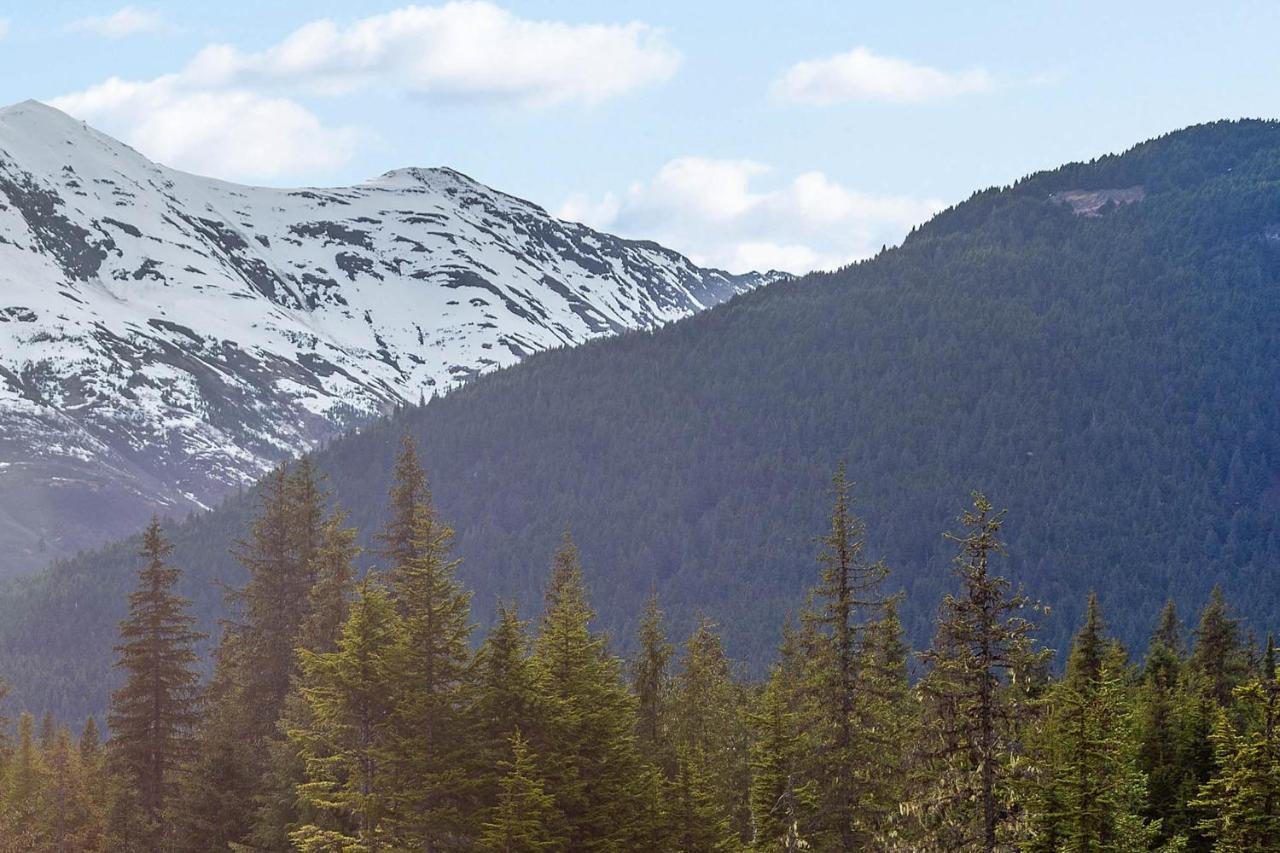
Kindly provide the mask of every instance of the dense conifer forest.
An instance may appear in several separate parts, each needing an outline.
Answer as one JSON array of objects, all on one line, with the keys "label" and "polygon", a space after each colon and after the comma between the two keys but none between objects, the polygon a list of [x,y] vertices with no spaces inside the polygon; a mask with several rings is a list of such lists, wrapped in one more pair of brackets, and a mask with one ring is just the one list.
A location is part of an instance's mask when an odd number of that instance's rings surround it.
[{"label": "dense conifer forest", "polygon": [[192,603],[176,592],[182,570],[158,521],[145,531],[114,653],[122,681],[111,697],[106,729],[22,713],[0,743],[0,852],[127,851],[682,851],[1266,851],[1280,848],[1280,684],[1274,639],[1249,636],[1218,589],[1188,627],[1171,601],[1164,604],[1140,651],[1116,640],[1099,596],[1088,594],[1061,667],[1040,639],[1041,604],[1005,576],[1007,516],[979,492],[962,501],[944,539],[953,556],[940,601],[914,603],[933,612],[932,641],[914,655],[905,640],[893,566],[872,557],[843,464],[824,495],[829,518],[808,555],[809,591],[800,608],[784,619],[764,676],[755,679],[726,650],[722,625],[702,615],[685,634],[673,635],[659,593],[650,590],[626,658],[598,627],[574,531],[565,529],[544,573],[541,616],[527,619],[519,601],[505,599],[480,637],[448,521],[438,509],[412,439],[406,437],[397,457],[383,525],[371,538],[372,571],[360,572],[360,537],[309,460],[276,471],[264,482],[235,554],[247,581],[225,590],[230,616],[220,627],[211,679],[200,680]]},{"label": "dense conifer forest", "polygon": [[[442,511],[456,523],[460,580],[476,593],[472,609],[477,625],[495,625],[498,601],[517,597],[529,619],[542,615],[543,563],[570,518],[600,621],[621,653],[633,653],[644,599],[657,586],[673,633],[688,636],[704,615],[720,625],[726,647],[754,677],[766,675],[781,637],[779,615],[799,607],[809,582],[808,545],[823,514],[822,484],[839,459],[846,459],[868,527],[867,552],[894,565],[884,595],[904,593],[898,612],[908,644],[923,649],[934,635],[934,605],[949,588],[951,547],[939,534],[955,516],[955,498],[978,484],[1012,510],[1007,574],[1051,607],[1037,619],[1045,644],[1064,650],[1084,616],[1083,590],[1097,590],[1117,638],[1140,650],[1166,599],[1192,614],[1221,586],[1248,624],[1261,631],[1280,609],[1280,468],[1280,124],[1250,120],[1193,127],[1091,163],[1071,165],[976,195],[913,232],[903,245],[852,267],[768,287],[665,329],[541,355],[378,423],[314,455],[368,550],[386,519],[383,495],[401,433],[417,437]],[[15,699],[72,721],[105,711],[111,648],[134,578],[139,539],[81,557],[0,590],[0,648]],[[199,631],[215,636],[226,611],[219,584],[241,587],[250,577],[227,548],[246,528],[259,496],[250,490],[214,511],[168,528]],[[1129,202],[1078,215],[1059,193],[1135,187]]]}]

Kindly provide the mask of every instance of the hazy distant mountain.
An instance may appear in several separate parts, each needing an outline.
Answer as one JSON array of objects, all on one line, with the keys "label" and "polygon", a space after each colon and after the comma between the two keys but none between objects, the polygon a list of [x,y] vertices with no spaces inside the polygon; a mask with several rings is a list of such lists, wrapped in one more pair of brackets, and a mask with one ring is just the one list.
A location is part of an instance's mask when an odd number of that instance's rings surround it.
[{"label": "hazy distant mountain", "polygon": [[286,190],[245,187],[173,171],[50,107],[30,101],[0,110],[0,550],[0,574],[23,569],[134,529],[154,510],[176,513],[213,504],[285,456],[311,448],[350,425],[538,352],[625,330],[656,328],[782,276],[728,274],[696,267],[683,256],[651,243],[624,240],[551,217],[539,206],[496,192],[450,169],[402,169],[354,187]]}]

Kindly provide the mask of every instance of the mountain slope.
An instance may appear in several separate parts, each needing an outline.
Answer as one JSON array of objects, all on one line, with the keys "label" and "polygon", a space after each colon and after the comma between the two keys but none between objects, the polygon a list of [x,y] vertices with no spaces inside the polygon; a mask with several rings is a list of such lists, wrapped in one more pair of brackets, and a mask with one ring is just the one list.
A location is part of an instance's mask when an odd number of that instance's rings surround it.
[{"label": "mountain slope", "polygon": [[[1243,121],[1190,128],[1093,163],[1072,165],[973,196],[868,263],[765,288],[668,327],[539,355],[334,443],[315,456],[355,521],[369,532],[379,523],[397,438],[407,430],[421,442],[440,509],[458,528],[458,549],[482,619],[498,596],[519,596],[526,613],[536,610],[548,560],[565,521],[572,521],[601,620],[624,647],[650,583],[656,583],[679,634],[700,610],[723,622],[732,651],[757,667],[772,654],[779,624],[814,578],[830,474],[838,459],[847,459],[874,556],[885,556],[907,597],[902,614],[914,643],[926,643],[954,548],[942,538],[974,487],[1009,509],[1007,570],[1053,610],[1043,617],[1045,639],[1062,649],[1088,589],[1096,590],[1117,634],[1140,648],[1165,597],[1176,597],[1186,619],[1219,582],[1260,632],[1274,625],[1280,601],[1280,233],[1280,123]],[[0,598],[0,667],[14,681],[16,701],[71,716],[102,705],[114,628],[136,567],[136,542],[125,542],[10,587]],[[250,501],[239,500],[174,529],[186,586],[207,624],[221,609],[215,579],[241,579],[225,548],[244,528]]]},{"label": "mountain slope", "polygon": [[404,169],[351,188],[283,190],[238,186],[170,170],[47,106],[27,102],[0,110],[0,543],[9,557],[0,571],[22,569],[130,530],[154,510],[178,513],[212,504],[284,457],[315,446],[345,427],[537,352],[629,329],[651,329],[777,278],[779,274],[734,276],[701,268],[655,244],[626,241],[551,217],[536,205],[499,193],[449,169]]}]

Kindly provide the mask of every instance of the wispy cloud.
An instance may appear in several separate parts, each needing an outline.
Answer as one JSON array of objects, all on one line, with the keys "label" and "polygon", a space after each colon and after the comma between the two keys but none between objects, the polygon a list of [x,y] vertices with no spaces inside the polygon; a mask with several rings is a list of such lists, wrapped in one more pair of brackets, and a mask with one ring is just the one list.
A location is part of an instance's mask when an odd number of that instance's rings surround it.
[{"label": "wispy cloud", "polygon": [[130,5],[126,5],[110,15],[84,17],[70,22],[65,29],[75,32],[87,32],[106,38],[118,39],[137,34],[161,31],[165,24],[163,18],[157,13]]},{"label": "wispy cloud", "polygon": [[774,95],[786,100],[815,105],[826,105],[855,100],[871,100],[908,103],[986,92],[994,87],[993,77],[982,68],[947,71],[897,58],[877,55],[864,46],[851,51],[824,58],[799,62],[787,69],[772,85]]},{"label": "wispy cloud", "polygon": [[652,239],[682,251],[697,262],[734,271],[775,268],[795,272],[834,267],[874,254],[884,243],[893,244],[943,206],[939,201],[912,197],[868,194],[845,187],[814,170],[780,181],[770,181],[774,170],[756,161],[683,157],[668,162],[650,178],[633,184],[623,192],[591,197],[581,193],[568,199],[558,211],[558,216],[634,237]]},{"label": "wispy cloud", "polygon": [[[298,98],[333,96],[369,90],[481,103],[505,102],[533,108],[572,102],[593,104],[672,77],[681,57],[658,30],[642,23],[577,24],[521,18],[489,2],[455,2],[437,7],[410,6],[341,25],[326,19],[306,24],[262,52],[247,52],[228,44],[208,45],[178,71],[150,80],[112,79],[54,100],[54,105],[120,136],[150,156],[180,168],[242,180],[277,179],[333,168],[350,159],[364,134],[346,127],[327,127]],[[117,18],[132,6],[102,21]]]},{"label": "wispy cloud", "polygon": [[0,18],[0,40],[7,36],[10,28],[10,21],[6,18]]}]

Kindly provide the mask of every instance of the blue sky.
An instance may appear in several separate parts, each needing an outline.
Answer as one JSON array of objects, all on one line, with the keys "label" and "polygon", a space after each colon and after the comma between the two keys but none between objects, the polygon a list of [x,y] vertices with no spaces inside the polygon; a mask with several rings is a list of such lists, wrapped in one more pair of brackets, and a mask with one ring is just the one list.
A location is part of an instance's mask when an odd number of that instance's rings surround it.
[{"label": "blue sky", "polygon": [[0,103],[34,98],[55,104],[169,165],[233,180],[276,185],[351,183],[406,165],[448,165],[563,215],[629,236],[657,239],[704,262],[737,270],[770,266],[802,271],[868,255],[943,205],[1041,168],[1121,149],[1150,136],[1209,119],[1280,115],[1280,3],[1022,3],[528,2],[430,4],[326,2],[182,3],[0,2]]}]

